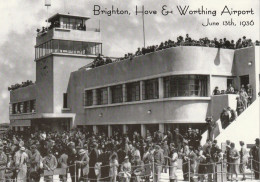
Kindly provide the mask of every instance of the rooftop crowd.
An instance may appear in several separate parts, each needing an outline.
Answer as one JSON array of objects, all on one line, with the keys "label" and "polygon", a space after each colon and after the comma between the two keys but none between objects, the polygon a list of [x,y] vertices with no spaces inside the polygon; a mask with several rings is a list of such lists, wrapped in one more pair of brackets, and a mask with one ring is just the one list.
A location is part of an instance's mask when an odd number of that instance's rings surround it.
[{"label": "rooftop crowd", "polygon": [[[246,179],[245,172],[248,161],[248,153],[245,147],[244,142],[240,141],[241,149],[237,151],[235,144],[227,140],[225,150],[220,149],[216,140],[213,140],[209,137],[206,144],[200,144],[201,136],[198,129],[190,129],[185,133],[181,133],[177,127],[174,131],[168,131],[165,133],[158,131],[152,134],[148,130],[145,138],[141,137],[139,133],[135,131],[132,135],[120,134],[116,132],[112,137],[108,137],[103,133],[95,134],[86,130],[80,131],[76,129],[64,132],[22,132],[18,133],[13,131],[6,133],[0,142],[0,181],[17,179],[17,181],[40,181],[41,174],[44,174],[44,181],[53,181],[53,171],[57,168],[65,169],[65,173],[60,174],[60,180],[65,182],[68,177],[67,173],[70,173],[72,182],[79,181],[87,181],[94,182],[98,181],[123,182],[138,182],[142,181],[149,182],[152,176],[153,181],[157,182],[161,180],[161,174],[169,172],[169,181],[174,182],[178,180],[176,172],[178,165],[182,165],[183,176],[184,180],[194,181],[194,176],[199,177],[199,181],[212,181],[216,177],[215,168],[222,160],[227,168],[226,174],[228,179],[235,177],[236,181],[239,173],[243,174],[243,180]],[[259,180],[259,156],[257,155],[259,151],[259,137],[249,153],[253,160],[251,167],[255,174],[255,178]],[[207,121],[210,123],[212,119],[207,117]],[[178,164],[181,159],[183,164]]]},{"label": "rooftop crowd", "polygon": [[29,80],[25,81],[27,82],[22,82],[21,84],[17,83],[18,84],[11,85],[11,87],[8,87],[8,91],[16,90],[16,89],[29,86],[29,85],[33,85],[34,84],[33,81]]},{"label": "rooftop crowd", "polygon": [[[251,39],[246,38],[246,35],[241,38],[239,38],[236,42],[233,40],[229,40],[225,38],[221,39],[213,38],[215,39],[211,40],[207,37],[203,38],[201,38],[198,40],[193,39],[188,35],[190,34],[186,34],[186,37],[179,36],[177,37],[177,41],[174,41],[169,39],[168,41],[162,42],[158,45],[154,45],[141,48],[137,48],[139,49],[135,52],[135,54],[131,53],[125,54],[124,57],[118,59],[115,61],[121,61],[127,59],[132,59],[137,56],[139,56],[158,51],[173,47],[186,46],[191,46],[210,47],[228,49],[238,49],[248,47],[255,45],[259,47],[260,43],[257,39],[254,43]],[[105,60],[99,55],[93,63],[91,67],[93,68],[107,64],[112,63],[112,61],[110,58],[106,58],[106,60]]]}]

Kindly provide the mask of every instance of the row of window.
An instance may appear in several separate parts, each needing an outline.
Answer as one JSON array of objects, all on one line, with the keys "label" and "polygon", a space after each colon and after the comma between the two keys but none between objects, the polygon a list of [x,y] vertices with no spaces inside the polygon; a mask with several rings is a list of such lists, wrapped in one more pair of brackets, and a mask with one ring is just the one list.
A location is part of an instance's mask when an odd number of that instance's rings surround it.
[{"label": "row of window", "polygon": [[35,48],[35,58],[37,59],[51,53],[67,53],[71,54],[90,55],[95,55],[102,54],[102,44],[98,43],[90,42],[70,41],[66,40],[50,40],[40,45]]},{"label": "row of window", "polygon": [[[192,97],[208,97],[208,88],[207,84],[208,80],[208,76],[202,75],[178,75],[176,76],[169,76],[163,78],[164,98],[189,96]],[[146,80],[142,82],[142,88],[139,80],[138,82],[126,83],[126,94],[123,94],[123,85],[110,86],[111,92],[111,103],[122,103],[124,99],[127,102],[140,101],[141,93],[143,100],[158,99],[159,97],[159,79],[152,79],[150,80]],[[108,87],[103,87],[105,88],[100,88],[96,89],[96,96],[93,95],[93,90],[86,90],[84,94],[84,106],[90,106],[95,104],[98,105],[103,105],[108,104]]]},{"label": "row of window", "polygon": [[36,104],[36,100],[31,100],[27,101],[15,103],[10,104],[9,109],[9,114],[14,114],[29,113],[33,113],[35,112]]},{"label": "row of window", "polygon": [[78,27],[85,25],[85,24],[84,20],[79,18],[63,17],[63,22],[62,20],[63,24],[62,23],[61,28],[72,29],[78,29]]}]

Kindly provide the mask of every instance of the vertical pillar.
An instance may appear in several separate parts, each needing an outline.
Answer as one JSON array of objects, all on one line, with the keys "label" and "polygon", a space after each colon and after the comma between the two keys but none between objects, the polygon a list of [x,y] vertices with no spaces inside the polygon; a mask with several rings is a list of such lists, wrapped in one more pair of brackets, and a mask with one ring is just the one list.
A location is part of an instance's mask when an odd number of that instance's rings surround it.
[{"label": "vertical pillar", "polygon": [[124,124],[123,127],[123,134],[126,134],[127,132],[127,125]]},{"label": "vertical pillar", "polygon": [[108,89],[108,104],[112,104],[112,96],[111,87],[106,88]]},{"label": "vertical pillar", "polygon": [[108,137],[111,137],[112,135],[112,126],[110,125],[108,125]]},{"label": "vertical pillar", "polygon": [[141,124],[141,136],[144,138],[146,138],[146,126],[143,124]]},{"label": "vertical pillar", "polygon": [[140,101],[143,100],[145,100],[144,96],[146,96],[142,93],[145,93],[145,88],[144,81],[140,81]]},{"label": "vertical pillar", "polygon": [[208,96],[211,96],[214,89],[212,83],[212,75],[209,75],[208,84]]},{"label": "vertical pillar", "polygon": [[164,96],[164,91],[163,82],[163,78],[161,77],[159,78],[158,79],[158,85],[159,99],[162,99]]},{"label": "vertical pillar", "polygon": [[165,124],[161,123],[159,125],[159,131],[162,131],[160,132],[164,133],[164,125]]},{"label": "vertical pillar", "polygon": [[127,102],[127,89],[126,84],[124,84],[122,85],[122,89],[123,95],[122,93],[123,97],[123,102]]},{"label": "vertical pillar", "polygon": [[92,91],[93,95],[92,93],[93,97],[93,105],[97,105],[97,91],[98,90],[94,89]]},{"label": "vertical pillar", "polygon": [[95,125],[93,125],[93,133],[96,134],[98,133],[98,127]]}]

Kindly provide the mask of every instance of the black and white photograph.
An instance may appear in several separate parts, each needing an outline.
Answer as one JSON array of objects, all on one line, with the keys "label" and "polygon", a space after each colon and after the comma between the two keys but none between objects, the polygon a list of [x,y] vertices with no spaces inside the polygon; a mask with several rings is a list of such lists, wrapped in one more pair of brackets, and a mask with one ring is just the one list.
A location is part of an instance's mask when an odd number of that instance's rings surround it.
[{"label": "black and white photograph", "polygon": [[0,0],[0,7],[0,171],[0,182],[230,182],[260,182],[260,13],[260,0],[254,0],[25,0]]}]

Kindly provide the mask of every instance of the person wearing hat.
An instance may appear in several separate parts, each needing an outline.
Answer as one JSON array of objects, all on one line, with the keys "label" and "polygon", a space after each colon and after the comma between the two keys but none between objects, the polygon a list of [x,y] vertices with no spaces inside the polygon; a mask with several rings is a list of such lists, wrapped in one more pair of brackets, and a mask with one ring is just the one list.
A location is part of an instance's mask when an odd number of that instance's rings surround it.
[{"label": "person wearing hat", "polygon": [[159,145],[155,145],[155,150],[153,156],[154,154],[154,162],[155,166],[154,169],[155,167],[154,176],[154,182],[159,182],[161,177],[162,167],[164,163],[164,156],[160,146]]},{"label": "person wearing hat", "polygon": [[[61,155],[58,159],[58,164],[59,168],[65,169],[67,172],[68,164],[68,156],[67,152],[69,151],[66,150],[66,146],[64,145],[62,145],[63,150],[61,150]],[[62,182],[66,182],[67,180],[67,175],[60,175],[59,177]]]},{"label": "person wearing hat", "polygon": [[6,167],[5,174],[6,182],[13,181],[15,181],[15,175],[14,177],[15,167],[12,155],[10,154],[8,154],[8,158]]},{"label": "person wearing hat", "polygon": [[80,165],[80,172],[81,172],[79,181],[87,182],[88,181],[87,177],[88,179],[89,167],[89,157],[87,153],[84,149],[80,149],[79,152],[79,161],[76,162]]},{"label": "person wearing hat", "polygon": [[151,148],[148,146],[146,146],[144,152],[143,158],[144,166],[144,176],[145,182],[150,182],[151,166],[152,161],[152,157],[153,157],[151,153]]},{"label": "person wearing hat", "polygon": [[233,143],[231,143],[230,148],[231,146],[230,153],[230,164],[229,162],[230,168],[231,180],[233,180],[233,175],[234,173],[236,177],[235,179],[237,182],[238,178],[237,180],[239,172],[239,162],[240,156],[239,152],[235,149],[235,144]]},{"label": "person wearing hat", "polygon": [[16,152],[14,158],[15,164],[17,171],[17,182],[26,182],[27,180],[26,178],[27,174],[27,170],[28,156],[25,151],[25,147],[21,146],[23,147],[20,147],[20,150]]},{"label": "person wearing hat", "polygon": [[179,153],[182,157],[183,161],[182,168],[183,173],[183,177],[185,181],[188,181],[188,167],[189,169],[188,164],[188,156],[190,152],[189,145],[188,147],[188,142],[185,138],[183,141],[183,147],[180,153]]},{"label": "person wearing hat", "polygon": [[173,135],[174,141],[174,143],[177,148],[178,152],[181,150],[183,140],[183,136],[179,133],[179,129],[177,127],[174,132],[174,137]]},{"label": "person wearing hat", "polygon": [[[237,103],[236,109],[238,117],[244,110],[244,104],[242,100],[241,101],[240,97],[236,97]],[[242,92],[240,91],[239,91],[240,93]]]},{"label": "person wearing hat", "polygon": [[89,159],[90,157],[89,163],[90,171],[89,169],[89,174],[90,182],[96,182],[97,180],[97,175],[95,171],[95,168],[96,164],[98,161],[99,154],[97,149],[98,145],[95,141],[93,143],[93,140],[90,146],[90,150]]},{"label": "person wearing hat", "polygon": [[110,180],[109,175],[110,166],[109,168],[110,157],[110,153],[109,148],[111,149],[111,145],[105,145],[103,148],[103,152],[99,155],[98,162],[102,163],[101,164],[101,174],[100,179],[101,177],[103,181],[108,181]]},{"label": "person wearing hat", "polygon": [[31,147],[31,151],[30,166],[30,172],[29,170],[30,174],[29,177],[31,181],[40,181],[40,167],[41,157],[40,153],[37,149],[36,145],[32,145]]},{"label": "person wearing hat", "polygon": [[135,153],[134,158],[132,165],[132,170],[133,182],[139,182],[141,181],[141,177],[144,171],[144,162],[140,159],[140,155],[136,154]]},{"label": "person wearing hat", "polygon": [[170,163],[169,172],[169,176],[170,182],[177,182],[177,176],[176,171],[177,173],[178,159],[178,153],[177,148],[175,148],[174,144],[171,144],[170,147],[170,152],[169,157],[170,155],[169,159]]},{"label": "person wearing hat", "polygon": [[247,168],[245,168],[248,161],[247,153],[244,142],[242,141],[240,141],[240,144],[241,148],[239,154],[240,152],[240,164],[239,166],[240,172],[243,176],[242,181],[246,180],[245,173],[245,169]]},{"label": "person wearing hat", "polygon": [[250,153],[249,153],[252,158],[252,166],[254,171],[255,177],[255,179],[260,179],[260,171],[259,173],[260,169],[260,139],[258,138],[256,138],[255,141],[255,146],[252,147],[250,151]]},{"label": "person wearing hat", "polygon": [[129,161],[129,157],[127,156],[125,156],[124,161],[121,166],[120,171],[118,175],[120,180],[118,181],[123,182],[130,182],[131,176],[131,163]]},{"label": "person wearing hat", "polygon": [[[44,174],[48,172],[52,172],[56,169],[58,164],[57,161],[56,157],[53,154],[52,150],[48,149],[50,150],[47,150],[47,155],[48,156],[44,157],[43,162],[43,166],[44,170],[47,170],[43,172],[45,173]],[[53,180],[53,174],[46,174],[48,175],[44,175],[44,181],[48,182],[52,182]]]},{"label": "person wearing hat", "polygon": [[110,158],[110,162],[109,164],[110,168],[109,173],[110,178],[110,182],[116,182],[116,179],[118,174],[118,170],[119,164],[117,158],[117,156],[114,152]]},{"label": "person wearing hat", "polygon": [[0,181],[3,182],[4,182],[5,174],[6,167],[7,161],[7,157],[3,151],[4,147],[3,149],[3,146],[0,146]]}]

